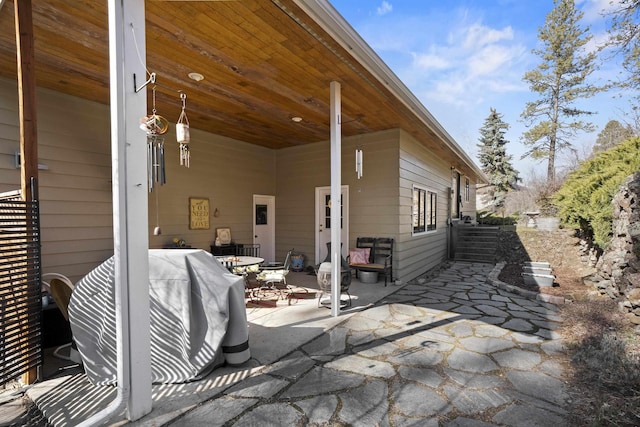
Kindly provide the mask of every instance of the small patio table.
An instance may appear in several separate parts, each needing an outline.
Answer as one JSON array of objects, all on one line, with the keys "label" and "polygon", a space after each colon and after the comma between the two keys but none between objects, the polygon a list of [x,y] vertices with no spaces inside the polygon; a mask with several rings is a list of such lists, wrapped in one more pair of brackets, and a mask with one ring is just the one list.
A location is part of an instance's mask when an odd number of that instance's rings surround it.
[{"label": "small patio table", "polygon": [[265,260],[263,258],[250,256],[238,256],[232,255],[230,256],[219,256],[215,257],[224,265],[226,263],[232,263],[234,267],[244,267],[262,264]]}]

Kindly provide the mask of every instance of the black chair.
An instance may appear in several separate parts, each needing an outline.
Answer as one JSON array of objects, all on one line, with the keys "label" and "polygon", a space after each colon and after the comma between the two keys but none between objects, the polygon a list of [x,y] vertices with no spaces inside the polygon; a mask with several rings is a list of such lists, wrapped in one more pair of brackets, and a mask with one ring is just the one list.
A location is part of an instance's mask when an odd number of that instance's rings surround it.
[{"label": "black chair", "polygon": [[236,263],[237,262],[232,260],[226,259],[222,260],[221,261],[221,262],[226,269],[235,274]]},{"label": "black chair", "polygon": [[246,256],[259,257],[260,255],[260,244],[238,244],[236,250],[236,255],[239,256]]}]

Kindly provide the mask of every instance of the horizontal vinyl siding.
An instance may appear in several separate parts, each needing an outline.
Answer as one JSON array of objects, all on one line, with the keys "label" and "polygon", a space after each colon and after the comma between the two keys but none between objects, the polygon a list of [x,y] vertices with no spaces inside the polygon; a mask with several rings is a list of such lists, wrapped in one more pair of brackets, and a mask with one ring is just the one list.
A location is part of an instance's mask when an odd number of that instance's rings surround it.
[{"label": "horizontal vinyl siding", "polygon": [[278,150],[276,156],[277,160],[276,175],[277,188],[276,197],[276,259],[284,259],[286,252],[293,247],[297,253],[305,254],[307,264],[315,262],[315,234],[316,230],[315,217],[315,187],[330,185],[330,146],[328,142],[320,142],[315,144]]},{"label": "horizontal vinyl siding", "polygon": [[[47,166],[48,170],[39,170],[39,197],[41,208],[42,258],[43,272],[56,272],[64,274],[76,281],[102,261],[112,255],[112,214],[109,110],[107,106],[89,102],[47,90],[37,90],[37,130],[39,163]],[[14,152],[19,151],[19,123],[17,90],[14,82],[0,78],[0,151],[2,159],[0,163],[0,192],[20,188],[20,170],[14,167]]]},{"label": "horizontal vinyl siding", "polygon": [[[275,193],[275,154],[272,150],[197,130],[191,129],[190,151],[191,157],[190,168],[180,166],[178,146],[173,127],[165,136],[165,161],[167,173],[167,183],[163,186],[157,187],[149,196],[149,232],[150,248],[159,248],[171,244],[173,237],[182,238],[191,246],[209,251],[214,242],[217,228],[230,228],[232,240],[238,243],[253,243],[253,194],[271,195]],[[210,230],[189,230],[189,201],[192,197],[209,199],[210,211]],[[153,231],[156,225],[156,191],[160,214],[159,222],[162,232],[161,236],[154,236]],[[218,218],[213,215],[217,208],[219,213]]]},{"label": "horizontal vinyl siding", "polygon": [[[400,154],[400,233],[398,245],[398,269],[402,271],[401,280],[410,280],[433,268],[447,258],[448,210],[450,205],[451,165],[445,161],[438,158],[425,146],[417,143],[411,136],[406,133],[402,132]],[[413,236],[412,232],[412,189],[415,184],[437,193],[436,231]]]},{"label": "horizontal vinyl siding", "polygon": [[[341,172],[343,185],[349,185],[349,247],[354,247],[358,236],[398,237],[398,130],[391,130],[342,139]],[[294,247],[296,251],[305,255],[308,264],[315,260],[315,243],[317,226],[315,222],[315,188],[330,186],[330,143],[326,141],[299,147],[277,150],[277,185],[276,212],[278,220],[276,227],[276,250],[278,259],[282,259],[287,250]],[[363,149],[363,177],[358,181],[355,171],[355,147]]]},{"label": "horizontal vinyl siding", "polygon": [[[287,250],[292,248],[305,255],[308,263],[315,258],[315,188],[330,186],[330,141],[279,150],[272,150],[200,131],[191,128],[191,168],[180,166],[174,127],[170,125],[170,131],[164,135],[167,175],[167,183],[149,195],[149,242],[151,249],[169,245],[174,237],[184,238],[191,247],[208,250],[215,238],[215,228],[229,227],[235,242],[250,243],[253,239],[253,194],[274,195],[276,199],[276,259],[283,259]],[[42,216],[43,272],[59,272],[76,281],[113,253],[109,107],[49,91],[38,90],[39,161],[50,168],[39,172]],[[449,162],[435,158],[434,154],[403,131],[393,129],[342,139],[342,184],[349,186],[349,247],[354,247],[358,236],[389,237],[395,238],[394,259],[394,278],[408,280],[435,266],[446,257],[448,192],[451,182]],[[19,130],[16,87],[14,82],[0,78],[0,191],[16,190],[20,185],[20,174],[14,163],[14,152],[19,150]],[[411,188],[415,182],[438,193],[437,231],[421,236],[411,236]],[[209,198],[211,215],[209,230],[189,230],[189,197]],[[355,171],[355,148],[363,149],[363,177],[358,181]],[[470,179],[471,189],[469,208],[475,210],[474,181]],[[158,223],[163,233],[154,237],[153,230]],[[141,130],[141,144],[146,139]],[[156,216],[156,202],[160,213]]]},{"label": "horizontal vinyl siding", "polygon": [[[110,116],[109,107],[45,90],[39,90],[37,95],[38,109],[38,162],[50,168],[39,172],[42,231],[42,252],[43,272],[57,272],[67,275],[75,282],[113,254],[113,224],[111,165]],[[171,243],[174,237],[184,238],[192,247],[208,250],[215,239],[215,228],[231,227],[233,241],[252,243],[253,194],[275,194],[275,151],[191,129],[191,168],[180,166],[174,127],[170,126],[170,131],[164,135],[167,176],[167,183],[149,195],[149,243],[151,248],[159,248]],[[0,192],[20,189],[20,170],[15,168],[14,152],[19,150],[18,98],[15,82],[0,78]],[[189,230],[189,197],[210,198],[210,230]],[[160,210],[159,223],[163,233],[159,236],[152,236],[156,223],[156,194]],[[145,136],[141,130],[140,141],[145,144]],[[217,218],[212,215],[217,207],[220,213]]]},{"label": "horizontal vinyl siding", "polygon": [[20,135],[18,105],[18,95],[15,83],[4,79],[0,78],[0,192],[6,192],[20,189],[20,170],[15,168],[15,152],[19,151],[19,141]]}]

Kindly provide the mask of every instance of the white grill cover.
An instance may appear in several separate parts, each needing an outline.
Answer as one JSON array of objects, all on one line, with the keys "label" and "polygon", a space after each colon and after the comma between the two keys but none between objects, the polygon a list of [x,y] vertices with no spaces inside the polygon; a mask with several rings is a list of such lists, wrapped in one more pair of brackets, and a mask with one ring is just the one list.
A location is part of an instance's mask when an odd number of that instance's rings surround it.
[{"label": "white grill cover", "polygon": [[[152,379],[154,383],[178,383],[202,378],[226,360],[228,364],[242,364],[250,358],[243,278],[230,273],[209,253],[202,250],[157,250],[149,250],[151,346]],[[115,384],[117,375],[116,356],[114,285],[114,259],[110,258],[87,275],[76,284],[69,306],[70,319],[73,336],[83,360],[86,373],[91,382],[96,385]]]}]

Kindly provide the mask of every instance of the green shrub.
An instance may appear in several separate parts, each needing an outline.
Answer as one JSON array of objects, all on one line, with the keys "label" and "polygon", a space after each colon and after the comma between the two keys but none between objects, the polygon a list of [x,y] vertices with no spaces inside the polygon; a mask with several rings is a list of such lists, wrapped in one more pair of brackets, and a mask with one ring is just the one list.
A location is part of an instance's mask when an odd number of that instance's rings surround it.
[{"label": "green shrub", "polygon": [[495,215],[489,212],[483,211],[477,211],[477,223],[484,225],[496,226],[509,225],[516,225],[520,217],[513,215],[504,217]]},{"label": "green shrub", "polygon": [[594,242],[602,248],[606,248],[610,241],[613,209],[611,203],[614,196],[627,177],[640,170],[640,138],[631,138],[609,150],[601,152],[581,164],[578,169],[570,173],[566,181],[555,195],[555,202],[558,207],[558,215],[563,223],[571,227],[580,229],[593,236]]}]

